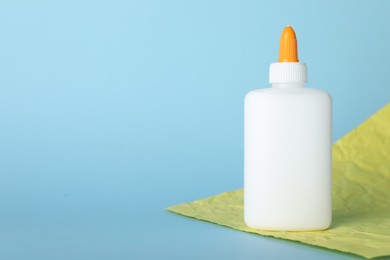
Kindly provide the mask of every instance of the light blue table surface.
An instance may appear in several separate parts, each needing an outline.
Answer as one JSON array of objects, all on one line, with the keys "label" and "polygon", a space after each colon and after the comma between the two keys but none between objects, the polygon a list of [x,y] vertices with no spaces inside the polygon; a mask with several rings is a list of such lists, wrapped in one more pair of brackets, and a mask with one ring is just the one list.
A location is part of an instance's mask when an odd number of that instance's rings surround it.
[{"label": "light blue table surface", "polygon": [[8,260],[115,259],[361,259],[355,256],[287,241],[253,235],[175,215],[164,210],[168,206],[243,187],[243,97],[251,89],[268,87],[268,66],[277,59],[280,34],[285,25],[292,24],[298,36],[301,61],[307,62],[309,70],[309,85],[331,92],[334,103],[334,140],[338,139],[362,122],[390,100],[390,1],[166,1],[15,1],[0,1],[0,259]]}]

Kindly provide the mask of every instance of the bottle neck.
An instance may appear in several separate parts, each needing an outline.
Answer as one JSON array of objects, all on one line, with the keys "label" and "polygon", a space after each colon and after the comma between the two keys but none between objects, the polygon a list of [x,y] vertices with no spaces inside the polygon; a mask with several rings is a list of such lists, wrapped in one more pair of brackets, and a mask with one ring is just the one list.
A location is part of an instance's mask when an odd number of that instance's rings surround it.
[{"label": "bottle neck", "polygon": [[272,83],[272,87],[275,88],[300,88],[304,87],[305,83]]}]

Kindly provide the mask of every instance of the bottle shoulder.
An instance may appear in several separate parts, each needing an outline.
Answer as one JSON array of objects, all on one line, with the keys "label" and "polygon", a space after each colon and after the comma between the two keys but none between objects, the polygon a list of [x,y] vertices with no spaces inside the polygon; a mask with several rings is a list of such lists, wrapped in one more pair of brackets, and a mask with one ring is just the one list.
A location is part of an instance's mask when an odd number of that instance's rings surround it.
[{"label": "bottle shoulder", "polygon": [[246,100],[254,98],[267,98],[276,97],[281,96],[279,97],[292,96],[290,97],[299,96],[305,96],[310,97],[310,96],[322,98],[327,99],[331,102],[332,98],[330,94],[326,91],[314,88],[301,87],[291,88],[277,88],[272,87],[268,88],[264,88],[258,89],[251,91],[246,94],[245,99]]}]

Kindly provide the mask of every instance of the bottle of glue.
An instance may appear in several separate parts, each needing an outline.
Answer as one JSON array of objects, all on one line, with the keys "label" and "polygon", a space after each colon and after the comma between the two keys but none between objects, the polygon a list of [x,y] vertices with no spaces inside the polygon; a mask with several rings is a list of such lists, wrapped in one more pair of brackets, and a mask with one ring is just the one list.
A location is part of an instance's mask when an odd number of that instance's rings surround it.
[{"label": "bottle of glue", "polygon": [[323,230],[330,226],[332,217],[331,176],[332,167],[331,156],[332,143],[331,138],[332,106],[331,96],[326,92],[304,86],[307,81],[307,65],[298,61],[296,34],[291,26],[287,26],[282,33],[280,44],[280,55],[277,63],[272,63],[270,67],[269,78],[272,87],[251,91],[245,96],[244,185],[244,219],[247,226],[254,229],[282,231],[298,231]]}]

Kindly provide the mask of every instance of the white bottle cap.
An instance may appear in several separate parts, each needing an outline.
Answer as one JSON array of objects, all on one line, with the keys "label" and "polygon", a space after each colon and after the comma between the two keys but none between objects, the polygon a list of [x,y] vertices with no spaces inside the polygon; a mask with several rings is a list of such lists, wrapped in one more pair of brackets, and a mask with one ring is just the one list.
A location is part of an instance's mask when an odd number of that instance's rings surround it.
[{"label": "white bottle cap", "polygon": [[306,83],[307,81],[307,68],[305,63],[297,62],[276,62],[278,63],[273,63],[270,65],[269,76],[269,83]]}]

